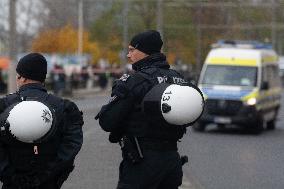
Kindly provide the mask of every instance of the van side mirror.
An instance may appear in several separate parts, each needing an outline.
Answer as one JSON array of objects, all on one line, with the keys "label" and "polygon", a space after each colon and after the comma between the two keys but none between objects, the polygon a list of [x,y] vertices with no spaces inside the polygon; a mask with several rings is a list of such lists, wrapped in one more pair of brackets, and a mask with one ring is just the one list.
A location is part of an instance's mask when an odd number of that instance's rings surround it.
[{"label": "van side mirror", "polygon": [[269,85],[267,81],[263,81],[261,85],[261,89],[264,90],[265,90],[269,89]]}]

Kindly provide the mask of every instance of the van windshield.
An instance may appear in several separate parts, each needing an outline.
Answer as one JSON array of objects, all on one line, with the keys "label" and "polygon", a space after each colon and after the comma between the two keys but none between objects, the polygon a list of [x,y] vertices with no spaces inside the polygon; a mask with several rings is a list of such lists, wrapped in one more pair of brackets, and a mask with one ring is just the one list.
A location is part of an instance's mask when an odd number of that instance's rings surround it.
[{"label": "van windshield", "polygon": [[255,67],[235,66],[230,66],[212,65],[208,65],[207,67],[201,83],[203,84],[214,85],[221,85],[240,86],[244,86],[251,87],[256,86],[257,82],[257,68]]}]

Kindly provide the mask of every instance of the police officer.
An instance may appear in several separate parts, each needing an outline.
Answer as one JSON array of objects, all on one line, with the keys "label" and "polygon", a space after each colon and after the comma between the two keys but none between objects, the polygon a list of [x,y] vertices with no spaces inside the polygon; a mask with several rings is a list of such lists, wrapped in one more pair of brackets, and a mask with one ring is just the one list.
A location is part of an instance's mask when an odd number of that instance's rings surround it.
[{"label": "police officer", "polygon": [[[9,129],[1,129],[0,142],[0,179],[3,184],[2,189],[32,189],[36,188],[43,189],[59,189],[74,167],[74,160],[82,145],[83,139],[82,129],[83,121],[82,114],[74,103],[69,100],[63,99],[47,93],[47,91],[44,86],[44,82],[46,78],[47,70],[47,61],[40,53],[30,53],[19,60],[16,70],[17,71],[16,80],[18,90],[16,93],[10,94],[0,99],[0,111],[2,116],[12,105],[24,101],[36,101],[41,102],[50,107],[54,114],[53,131],[45,140],[28,143],[19,140],[9,132]],[[2,125],[6,120],[1,120]],[[24,122],[27,120],[19,118]],[[23,117],[30,115],[24,115]]]},{"label": "police officer", "polygon": [[151,88],[160,83],[172,83],[186,85],[187,83],[179,73],[171,69],[166,60],[165,55],[160,52],[163,43],[159,32],[153,30],[149,30],[138,34],[133,37],[129,45],[129,51],[127,56],[131,64],[134,71],[132,75],[125,74],[118,80],[114,84],[112,88],[111,99],[109,103],[103,106],[96,118],[99,118],[99,122],[102,129],[110,133],[109,140],[114,143],[119,142],[122,150],[123,160],[120,165],[119,174],[119,180],[117,189],[136,189],[140,188],[155,189],[177,189],[182,183],[182,161],[177,148],[177,141],[183,136],[186,131],[186,126],[173,126],[157,118],[150,117],[142,110],[141,103],[144,97]]}]

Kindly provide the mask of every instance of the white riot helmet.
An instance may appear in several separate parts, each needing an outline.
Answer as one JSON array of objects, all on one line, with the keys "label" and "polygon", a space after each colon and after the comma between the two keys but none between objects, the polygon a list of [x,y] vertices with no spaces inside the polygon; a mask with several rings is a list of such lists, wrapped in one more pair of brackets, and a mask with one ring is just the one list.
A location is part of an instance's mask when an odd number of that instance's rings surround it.
[{"label": "white riot helmet", "polygon": [[183,86],[175,84],[169,84],[163,83],[157,85],[150,90],[145,96],[142,103],[143,111],[150,116],[159,116],[163,118],[167,123],[174,125],[190,125],[197,121],[202,114],[204,107],[204,99],[201,91],[195,86],[191,85],[187,86]]},{"label": "white riot helmet", "polygon": [[54,115],[50,108],[41,102],[35,101],[23,101],[10,108],[9,113],[8,111],[8,116],[6,121],[8,126],[9,132],[19,141],[27,143],[42,142],[52,130],[54,121]]}]

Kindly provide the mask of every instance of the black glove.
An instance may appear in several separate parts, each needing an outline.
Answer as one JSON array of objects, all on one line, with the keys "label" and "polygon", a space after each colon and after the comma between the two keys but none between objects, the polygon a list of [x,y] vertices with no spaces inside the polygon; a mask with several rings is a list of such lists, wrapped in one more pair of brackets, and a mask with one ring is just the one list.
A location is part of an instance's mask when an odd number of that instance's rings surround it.
[{"label": "black glove", "polygon": [[103,113],[107,110],[108,110],[108,105],[103,105],[99,113],[95,116],[95,120],[99,119]]},{"label": "black glove", "polygon": [[188,156],[185,155],[180,157],[182,165],[182,166],[187,163],[188,163]]}]

